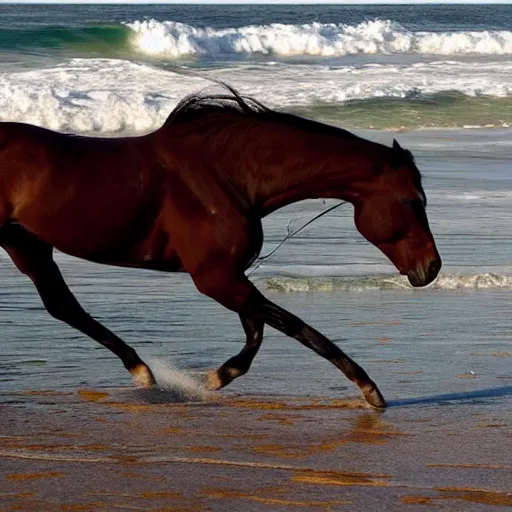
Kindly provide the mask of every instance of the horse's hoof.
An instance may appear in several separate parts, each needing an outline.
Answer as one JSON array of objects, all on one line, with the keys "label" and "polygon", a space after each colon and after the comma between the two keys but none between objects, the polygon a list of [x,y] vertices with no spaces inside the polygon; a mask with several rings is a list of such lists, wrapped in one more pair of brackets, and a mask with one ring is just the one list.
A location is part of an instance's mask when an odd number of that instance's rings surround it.
[{"label": "horse's hoof", "polygon": [[207,375],[206,385],[207,389],[212,390],[218,390],[222,388],[224,386],[220,377],[217,370],[210,370]]},{"label": "horse's hoof", "polygon": [[365,398],[368,404],[376,408],[381,409],[386,409],[387,405],[386,401],[380,391],[374,383],[372,386],[368,386],[362,389]]},{"label": "horse's hoof", "polygon": [[146,365],[140,364],[134,368],[130,371],[134,385],[140,388],[150,388],[156,385],[155,379],[150,369]]}]

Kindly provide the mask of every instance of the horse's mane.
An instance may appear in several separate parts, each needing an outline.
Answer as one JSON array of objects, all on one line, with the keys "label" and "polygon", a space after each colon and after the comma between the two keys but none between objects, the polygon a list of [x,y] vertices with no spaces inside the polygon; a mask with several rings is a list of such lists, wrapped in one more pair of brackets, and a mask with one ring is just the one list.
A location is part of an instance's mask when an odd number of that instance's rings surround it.
[{"label": "horse's mane", "polygon": [[271,109],[252,97],[243,96],[232,87],[222,82],[216,82],[227,90],[229,94],[193,94],[186,97],[178,104],[168,117],[164,124],[182,124],[190,122],[211,114],[229,114],[256,119],[263,119],[297,128],[308,132],[334,136],[356,141],[363,141],[385,149],[390,152],[393,161],[397,164],[413,164],[410,166],[417,186],[421,191],[421,173],[416,167],[412,153],[408,150],[403,148],[394,140],[392,149],[376,142],[371,142],[356,135],[347,130],[312,120],[296,115]]},{"label": "horse's mane", "polygon": [[360,137],[346,130],[298,116],[290,113],[280,112],[271,109],[252,97],[242,96],[233,88],[224,83],[218,83],[228,90],[229,94],[192,94],[183,99],[175,108],[168,117],[164,124],[182,124],[198,119],[204,116],[217,113],[232,114],[249,118],[270,120],[276,123],[288,125],[310,132],[336,136],[348,139],[362,140]]}]

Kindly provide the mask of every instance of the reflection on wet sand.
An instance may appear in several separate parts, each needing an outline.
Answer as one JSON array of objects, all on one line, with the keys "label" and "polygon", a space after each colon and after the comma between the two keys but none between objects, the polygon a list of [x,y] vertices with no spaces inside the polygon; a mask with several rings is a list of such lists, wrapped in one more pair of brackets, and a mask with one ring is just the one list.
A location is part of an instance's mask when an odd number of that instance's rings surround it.
[{"label": "reflection on wet sand", "polygon": [[512,493],[498,492],[490,490],[455,488],[435,488],[440,493],[436,496],[431,497],[423,496],[406,496],[402,497],[401,501],[408,504],[431,503],[447,500],[459,500],[493,506],[512,506]]},{"label": "reflection on wet sand", "polygon": [[[159,390],[141,392],[130,389],[81,390],[76,393],[36,393],[10,394],[13,403],[2,405],[0,460],[5,475],[0,481],[0,499],[5,510],[104,510],[137,508],[145,510],[235,510],[250,506],[255,510],[293,510],[301,507],[322,510],[376,510],[383,502],[393,510],[422,504],[457,503],[478,504],[481,508],[510,505],[512,484],[510,460],[510,420],[508,408],[500,415],[481,406],[478,415],[468,414],[467,395],[458,399],[451,394],[451,406],[432,397],[396,406],[383,413],[367,409],[360,399],[340,400],[267,397],[238,398],[228,395],[205,402],[185,402]],[[472,509],[454,506],[449,510],[465,512]],[[494,394],[487,392],[476,397],[481,400]],[[506,390],[494,390],[506,398]]]}]

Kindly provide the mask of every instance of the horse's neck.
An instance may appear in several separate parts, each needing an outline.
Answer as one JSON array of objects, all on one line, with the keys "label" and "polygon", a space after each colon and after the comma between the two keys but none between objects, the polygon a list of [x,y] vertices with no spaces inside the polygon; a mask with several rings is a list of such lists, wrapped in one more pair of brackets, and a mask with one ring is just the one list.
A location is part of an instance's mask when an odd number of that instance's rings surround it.
[{"label": "horse's neck", "polygon": [[358,187],[374,177],[376,158],[380,145],[353,136],[347,137],[315,133],[291,126],[262,119],[258,120],[223,114],[207,116],[183,125],[164,125],[154,136],[161,137],[162,147],[168,148],[169,140],[177,139],[182,146],[182,151],[192,159],[198,157],[200,165],[204,165],[203,156],[207,156],[216,177],[232,197],[236,197],[243,208],[255,208],[262,217],[289,204],[311,198],[335,198],[353,202],[357,199]]},{"label": "horse's neck", "polygon": [[[359,140],[345,140],[318,134],[301,132],[296,138],[285,138],[281,140],[277,136],[269,141],[269,137],[255,141],[253,148],[247,148],[248,164],[252,190],[251,194],[263,216],[289,204],[306,199],[321,198],[335,198],[352,202],[357,199],[359,184],[374,175],[375,161],[365,153],[366,145],[373,146],[370,142]],[[271,146],[274,139],[275,147]]]}]

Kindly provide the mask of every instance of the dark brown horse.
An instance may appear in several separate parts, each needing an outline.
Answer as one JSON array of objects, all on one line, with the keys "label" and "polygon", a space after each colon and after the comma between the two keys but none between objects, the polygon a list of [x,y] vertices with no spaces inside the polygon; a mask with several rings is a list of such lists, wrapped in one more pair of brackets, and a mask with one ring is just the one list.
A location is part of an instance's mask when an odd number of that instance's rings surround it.
[{"label": "dark brown horse", "polygon": [[94,339],[118,355],[138,386],[152,386],[155,381],[150,369],[129,346],[85,312],[68,289],[52,256],[53,249],[94,262],[172,272],[181,271],[190,273],[198,290],[239,315],[247,340],[241,352],[209,375],[209,387],[219,389],[247,371],[261,344],[265,323],[285,333],[330,361],[359,386],[369,404],[385,408],[385,400],[366,372],[327,338],[295,316],[265,298],[247,278],[244,272],[259,254],[263,240],[261,219],[281,207],[308,198],[340,198],[354,205],[356,227],[363,236],[382,251],[413,286],[425,286],[436,277],[442,264],[425,215],[426,199],[412,154],[394,142],[392,149],[366,140],[344,130],[268,109],[253,99],[242,98],[231,88],[225,95],[191,96],[180,103],[159,130],[141,137],[105,139],[66,135],[24,124],[0,122],[0,243],[21,272],[33,281],[48,312]]}]

